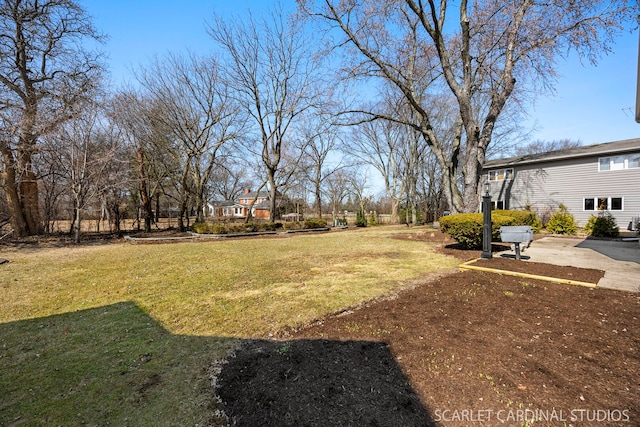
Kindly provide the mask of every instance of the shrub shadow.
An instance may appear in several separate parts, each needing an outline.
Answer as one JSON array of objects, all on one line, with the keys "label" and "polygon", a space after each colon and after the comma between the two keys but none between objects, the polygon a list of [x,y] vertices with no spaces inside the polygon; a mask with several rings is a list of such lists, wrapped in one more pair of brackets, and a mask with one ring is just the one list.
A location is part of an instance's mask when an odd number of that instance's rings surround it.
[{"label": "shrub shadow", "polygon": [[218,393],[225,405],[225,411],[233,426],[430,426],[435,425],[385,343],[364,341],[298,340],[273,342],[275,341],[245,341],[242,346],[224,367],[219,378]]}]

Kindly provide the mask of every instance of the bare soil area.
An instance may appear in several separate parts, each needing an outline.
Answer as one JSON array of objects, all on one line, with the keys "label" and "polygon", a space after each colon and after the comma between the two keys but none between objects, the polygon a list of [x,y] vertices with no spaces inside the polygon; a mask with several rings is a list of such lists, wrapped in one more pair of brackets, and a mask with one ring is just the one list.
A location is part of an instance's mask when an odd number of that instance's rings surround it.
[{"label": "bare soil area", "polygon": [[[300,329],[282,331],[279,336],[263,340],[248,340],[223,367],[218,379],[218,393],[232,425],[252,426],[640,426],[640,294],[559,284],[479,271],[464,271],[424,282],[409,291],[322,319]],[[601,271],[495,258],[481,261],[483,266],[594,283],[603,275]],[[436,231],[397,237],[437,242],[439,250],[465,260],[478,258],[480,251],[462,251],[446,236]]]}]

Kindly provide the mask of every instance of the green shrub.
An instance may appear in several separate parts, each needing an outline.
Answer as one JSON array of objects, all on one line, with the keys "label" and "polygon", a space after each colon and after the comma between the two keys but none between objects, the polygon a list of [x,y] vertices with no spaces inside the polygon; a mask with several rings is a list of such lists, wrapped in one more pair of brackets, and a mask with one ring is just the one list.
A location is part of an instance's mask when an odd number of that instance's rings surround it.
[{"label": "green shrub", "polygon": [[319,219],[308,219],[304,221],[304,229],[312,229],[323,228],[327,226],[327,222],[325,220]]},{"label": "green shrub", "polygon": [[366,216],[363,210],[359,210],[356,215],[356,220],[355,225],[358,227],[366,227],[367,225],[367,221]]},{"label": "green shrub", "polygon": [[282,224],[282,228],[286,230],[295,230],[302,229],[302,223],[297,221],[293,221],[295,222],[284,222],[286,223]]},{"label": "green shrub", "polygon": [[374,211],[371,211],[370,214],[368,222],[368,224],[373,226],[377,225],[377,220],[376,215]]},{"label": "green shrub", "polygon": [[223,224],[214,224],[209,227],[210,233],[215,234],[227,234],[227,229],[225,225]]},{"label": "green shrub", "polygon": [[257,224],[258,226],[258,230],[256,231],[267,232],[272,232],[276,230],[278,228],[282,227],[282,223],[269,222],[267,223],[263,223]]},{"label": "green shrub", "polygon": [[191,225],[191,231],[200,234],[209,234],[210,232],[209,224],[201,222],[196,222]]},{"label": "green shrub", "polygon": [[442,231],[448,234],[458,242],[463,249],[475,249],[482,246],[483,218],[481,213],[473,213],[471,214],[456,214],[450,215],[440,218],[440,227]]},{"label": "green shrub", "polygon": [[619,237],[619,231],[616,219],[613,216],[609,211],[600,211],[597,216],[592,214],[583,229],[588,234],[595,237]]},{"label": "green shrub", "polygon": [[[448,234],[458,242],[463,249],[482,249],[483,225],[483,213],[469,213],[467,214],[456,214],[443,217],[439,219],[441,230]],[[491,215],[492,219],[492,241],[500,241],[500,234],[499,230],[501,226],[531,225],[535,233],[540,230],[540,224],[535,213],[526,211],[502,210],[494,210]]]},{"label": "green shrub", "polygon": [[536,213],[530,210],[496,210],[492,212],[492,217],[496,215],[512,217],[514,221],[513,220],[513,224],[508,225],[528,225],[532,227],[534,233],[538,233],[542,228],[542,224]]},{"label": "green shrub", "polygon": [[546,227],[547,231],[554,234],[573,235],[577,233],[578,228],[574,217],[567,209],[562,203],[558,209],[554,212],[549,221]]}]

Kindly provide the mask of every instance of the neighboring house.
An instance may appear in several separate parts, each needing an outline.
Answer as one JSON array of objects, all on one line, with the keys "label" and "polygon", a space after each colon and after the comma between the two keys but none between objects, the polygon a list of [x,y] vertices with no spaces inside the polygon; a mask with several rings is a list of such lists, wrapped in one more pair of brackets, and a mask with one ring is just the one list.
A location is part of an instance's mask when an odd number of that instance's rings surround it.
[{"label": "neighboring house", "polygon": [[233,201],[216,201],[208,204],[208,208],[209,216],[224,218],[244,218],[246,215],[246,208],[238,203]]},{"label": "neighboring house", "polygon": [[522,209],[528,207],[541,214],[557,209],[563,203],[574,216],[579,225],[583,226],[591,215],[597,215],[599,210],[608,210],[616,219],[619,227],[626,228],[633,218],[640,216],[640,138],[549,152],[488,161],[483,168],[484,182],[490,182],[490,192],[494,207],[498,209]]},{"label": "neighboring house", "polygon": [[259,219],[270,219],[270,207],[269,194],[267,191],[253,192],[249,189],[245,189],[239,199],[239,204],[245,208],[245,213],[248,213],[252,202],[255,198],[255,202],[252,208],[252,217]]},{"label": "neighboring house", "polygon": [[[249,209],[251,209],[252,217],[258,219],[270,219],[270,202],[268,191],[253,192],[249,189],[245,189],[237,201],[231,201],[213,202],[208,204],[212,216],[222,218],[246,218],[249,213]],[[281,196],[278,196],[277,204],[280,204],[285,199]],[[251,205],[255,198],[255,204]]]}]

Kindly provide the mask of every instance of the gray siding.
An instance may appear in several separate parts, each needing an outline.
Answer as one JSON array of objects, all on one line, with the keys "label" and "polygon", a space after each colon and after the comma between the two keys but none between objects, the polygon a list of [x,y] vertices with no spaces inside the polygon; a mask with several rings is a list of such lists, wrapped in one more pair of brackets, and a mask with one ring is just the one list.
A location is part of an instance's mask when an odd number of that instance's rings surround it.
[{"label": "gray siding", "polygon": [[522,209],[528,205],[539,213],[556,209],[562,202],[575,217],[580,226],[584,225],[590,216],[598,213],[593,211],[584,211],[584,198],[595,197],[623,197],[623,211],[610,211],[615,217],[619,227],[626,228],[633,217],[640,216],[640,168],[627,169],[616,171],[598,171],[598,156],[584,158],[570,159],[560,161],[513,166],[514,173],[513,180],[491,181],[491,194],[493,200],[503,200],[507,209]]}]

